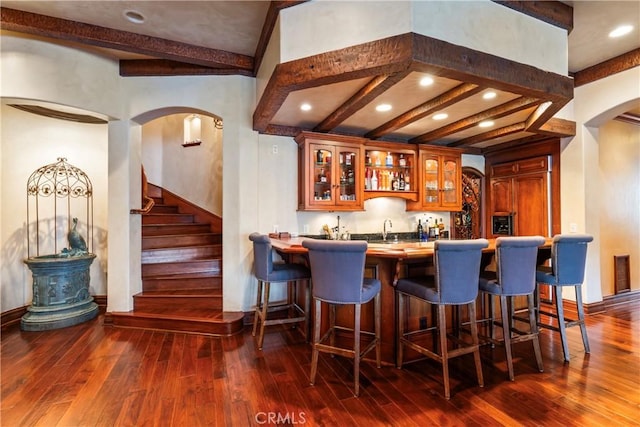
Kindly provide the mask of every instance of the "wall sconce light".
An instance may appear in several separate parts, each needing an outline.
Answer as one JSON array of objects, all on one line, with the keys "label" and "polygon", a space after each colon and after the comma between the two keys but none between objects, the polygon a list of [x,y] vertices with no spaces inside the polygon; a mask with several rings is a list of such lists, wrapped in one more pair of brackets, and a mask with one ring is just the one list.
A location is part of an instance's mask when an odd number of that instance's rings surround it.
[{"label": "wall sconce light", "polygon": [[201,139],[202,133],[202,124],[201,119],[199,115],[194,114],[187,116],[184,120],[183,124],[184,134],[184,140],[183,147],[187,147],[200,145],[202,141]]}]

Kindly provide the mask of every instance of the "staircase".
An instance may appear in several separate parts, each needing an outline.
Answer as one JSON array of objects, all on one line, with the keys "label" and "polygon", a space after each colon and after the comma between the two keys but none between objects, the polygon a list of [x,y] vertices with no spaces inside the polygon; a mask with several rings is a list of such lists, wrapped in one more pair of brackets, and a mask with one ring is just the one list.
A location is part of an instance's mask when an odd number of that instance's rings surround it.
[{"label": "staircase", "polygon": [[156,186],[149,185],[149,195],[155,203],[151,211],[142,215],[142,292],[134,296],[134,310],[129,312],[110,312],[105,317],[105,324],[116,326],[163,330],[214,335],[230,335],[241,332],[243,328],[243,312],[231,313],[222,311],[222,247],[221,222],[218,218],[190,204],[179,197]]}]

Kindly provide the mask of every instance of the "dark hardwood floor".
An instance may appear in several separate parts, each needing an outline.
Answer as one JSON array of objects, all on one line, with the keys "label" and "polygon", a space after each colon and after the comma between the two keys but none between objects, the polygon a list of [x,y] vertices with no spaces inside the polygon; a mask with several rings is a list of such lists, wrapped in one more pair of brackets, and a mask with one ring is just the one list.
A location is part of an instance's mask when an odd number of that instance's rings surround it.
[{"label": "dark hardwood floor", "polygon": [[309,386],[310,348],[295,329],[269,328],[262,351],[257,351],[250,331],[227,338],[102,326],[102,316],[84,324],[48,332],[22,332],[16,328],[3,332],[1,344],[1,426],[243,426],[284,424],[341,426],[522,425],[603,426],[640,425],[640,301],[610,308],[606,313],[588,316],[591,355],[584,354],[578,328],[569,329],[571,362],[564,365],[559,340],[550,330],[540,332],[545,372],[537,372],[530,342],[515,345],[515,382],[507,380],[503,348],[483,348],[484,389],[477,386],[470,355],[451,362],[452,400],[444,400],[440,366],[429,361],[419,361],[399,370],[389,365],[378,369],[368,361],[361,366],[361,397],[352,397],[351,361],[321,354],[316,386]]}]

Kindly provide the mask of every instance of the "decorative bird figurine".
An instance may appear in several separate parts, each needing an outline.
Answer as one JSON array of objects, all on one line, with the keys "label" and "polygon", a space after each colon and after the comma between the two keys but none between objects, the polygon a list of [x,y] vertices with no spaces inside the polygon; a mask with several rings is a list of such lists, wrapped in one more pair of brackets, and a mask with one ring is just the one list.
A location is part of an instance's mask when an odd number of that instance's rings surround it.
[{"label": "decorative bird figurine", "polygon": [[81,235],[76,229],[78,220],[74,217],[72,220],[74,224],[72,230],[68,234],[68,240],[70,247],[70,252],[77,253],[82,253],[87,252],[87,245],[84,239]]}]

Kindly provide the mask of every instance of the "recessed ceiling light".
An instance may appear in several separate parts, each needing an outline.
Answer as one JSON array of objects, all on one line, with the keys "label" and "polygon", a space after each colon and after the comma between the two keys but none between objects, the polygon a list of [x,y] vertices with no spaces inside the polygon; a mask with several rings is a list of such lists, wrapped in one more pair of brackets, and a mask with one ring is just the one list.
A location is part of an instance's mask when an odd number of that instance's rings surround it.
[{"label": "recessed ceiling light", "polygon": [[307,103],[304,103],[300,105],[300,109],[303,111],[310,111],[312,109],[311,105]]},{"label": "recessed ceiling light", "polygon": [[494,124],[494,122],[490,120],[488,120],[480,122],[478,126],[482,128],[492,127]]},{"label": "recessed ceiling light", "polygon": [[609,37],[611,38],[615,38],[623,36],[629,33],[633,30],[633,26],[631,25],[621,25],[616,28],[609,33]]},{"label": "recessed ceiling light", "polygon": [[386,112],[391,110],[392,108],[393,107],[389,104],[381,104],[377,106],[376,107],[376,111],[381,112]]},{"label": "recessed ceiling light", "polygon": [[126,19],[131,23],[140,24],[144,23],[146,18],[140,12],[133,10],[125,10],[123,14]]},{"label": "recessed ceiling light", "polygon": [[493,99],[497,96],[496,92],[492,91],[489,91],[483,94],[483,99],[488,100]]},{"label": "recessed ceiling light", "polygon": [[435,114],[432,118],[435,120],[443,120],[449,117],[447,113],[437,113],[439,114]]},{"label": "recessed ceiling light", "polygon": [[433,78],[429,76],[424,76],[420,81],[420,85],[423,86],[428,86],[433,84],[434,82]]}]

